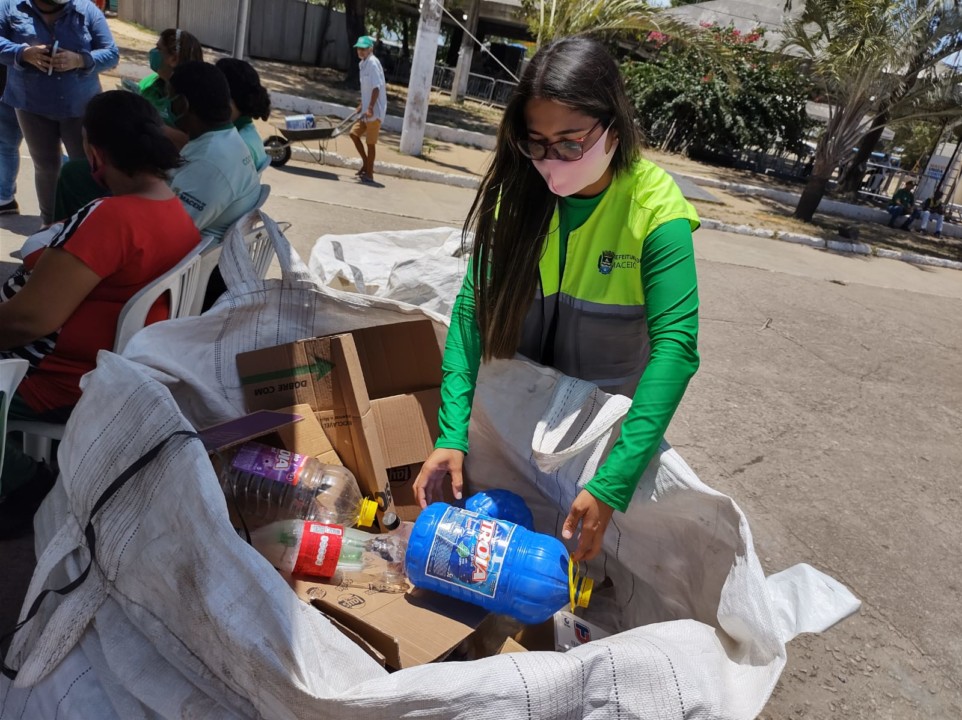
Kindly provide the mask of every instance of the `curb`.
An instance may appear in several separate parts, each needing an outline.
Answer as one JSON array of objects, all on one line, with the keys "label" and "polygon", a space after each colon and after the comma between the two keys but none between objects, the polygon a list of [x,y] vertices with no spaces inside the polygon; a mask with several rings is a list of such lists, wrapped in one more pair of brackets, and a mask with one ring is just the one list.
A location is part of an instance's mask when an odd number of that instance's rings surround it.
[{"label": "curb", "polygon": [[817,249],[829,250],[835,252],[868,256],[897,260],[913,264],[957,270],[962,270],[962,262],[933,257],[911,252],[891,250],[886,248],[876,248],[868,244],[831,240],[796,233],[776,231],[744,225],[736,225],[709,218],[701,218],[701,227],[736,234],[777,240],[805,245]]},{"label": "curb", "polygon": [[[481,180],[474,176],[451,174],[425,168],[418,168],[392,163],[375,162],[375,168],[378,173],[388,176],[414,180],[431,182],[469,189],[478,189]],[[361,165],[359,158],[347,158],[337,153],[328,151],[321,154],[320,164],[329,166],[357,170]],[[291,145],[292,156],[302,161],[318,163],[317,153],[313,153],[305,148]]]},{"label": "curb", "polygon": [[[354,112],[354,108],[326,101],[311,99],[271,90],[270,92],[272,108],[297,113],[309,113],[320,116],[332,115],[346,119]],[[478,148],[489,151],[495,149],[496,137],[492,135],[425,122],[424,137],[463,146]],[[403,125],[403,118],[391,115],[387,115],[382,123],[382,128],[387,131],[401,133]]]}]

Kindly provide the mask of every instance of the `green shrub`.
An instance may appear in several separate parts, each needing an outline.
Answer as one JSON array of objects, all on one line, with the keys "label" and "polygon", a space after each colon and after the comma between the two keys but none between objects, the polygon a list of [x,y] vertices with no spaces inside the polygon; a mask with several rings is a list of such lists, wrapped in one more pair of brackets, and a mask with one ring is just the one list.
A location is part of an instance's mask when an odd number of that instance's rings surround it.
[{"label": "green shrub", "polygon": [[748,150],[800,153],[811,122],[806,113],[805,104],[810,92],[810,84],[794,64],[756,47],[762,31],[743,34],[732,28],[707,26],[704,32],[712,34],[724,52],[724,59],[692,46],[678,46],[663,35],[652,33],[647,39],[654,52],[654,58],[646,62],[629,62],[622,65],[628,90],[650,144],[670,151],[729,156]]}]

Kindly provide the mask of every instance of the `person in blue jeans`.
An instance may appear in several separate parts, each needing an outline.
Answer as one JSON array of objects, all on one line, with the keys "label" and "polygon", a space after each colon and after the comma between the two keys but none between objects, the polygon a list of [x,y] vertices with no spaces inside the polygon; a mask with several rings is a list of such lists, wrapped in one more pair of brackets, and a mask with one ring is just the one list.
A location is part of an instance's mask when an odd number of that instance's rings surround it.
[{"label": "person in blue jeans", "polygon": [[102,91],[98,74],[117,65],[119,53],[103,13],[89,0],[5,0],[0,3],[0,62],[7,66],[9,77],[1,100],[14,108],[35,168],[35,183],[43,224],[47,227],[55,221],[55,191],[62,160],[61,142],[72,160],[84,158],[81,130],[83,112],[89,100]]},{"label": "person in blue jeans", "polygon": [[[19,213],[19,206],[15,199],[16,191],[16,182],[19,170],[20,160],[19,151],[22,139],[22,135],[15,109],[0,100],[0,215]],[[0,64],[0,97],[6,82],[6,66]]]}]

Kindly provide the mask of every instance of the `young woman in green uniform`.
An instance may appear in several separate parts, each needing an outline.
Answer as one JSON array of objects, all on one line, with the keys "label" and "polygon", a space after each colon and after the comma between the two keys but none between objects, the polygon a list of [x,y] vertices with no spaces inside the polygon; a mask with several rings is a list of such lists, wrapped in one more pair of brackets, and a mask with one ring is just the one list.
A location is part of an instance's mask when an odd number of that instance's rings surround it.
[{"label": "young woman in green uniform", "polygon": [[478,369],[482,361],[519,355],[634,399],[618,438],[602,466],[575,499],[563,526],[562,537],[572,538],[581,526],[574,560],[587,560],[597,555],[613,511],[626,511],[642,472],[650,462],[697,366],[698,299],[692,236],[700,221],[669,175],[640,156],[641,137],[616,64],[602,44],[585,36],[558,40],[539,51],[528,66],[501,122],[494,161],[484,177],[464,228],[474,233],[473,256],[454,307],[444,357],[439,439],[415,483],[421,507],[441,497],[442,481],[450,475],[455,496],[461,497],[463,459],[468,450],[468,429]]}]

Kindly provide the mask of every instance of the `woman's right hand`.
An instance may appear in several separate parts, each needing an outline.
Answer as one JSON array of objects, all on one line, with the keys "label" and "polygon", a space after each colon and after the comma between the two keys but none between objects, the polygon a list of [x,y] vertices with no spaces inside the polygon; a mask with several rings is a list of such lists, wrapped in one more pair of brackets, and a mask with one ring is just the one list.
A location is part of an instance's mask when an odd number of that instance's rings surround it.
[{"label": "woman's right hand", "polygon": [[21,54],[21,64],[26,65],[31,65],[44,72],[48,72],[51,66],[52,60],[49,47],[45,45],[28,46]]},{"label": "woman's right hand", "polygon": [[463,479],[462,470],[464,455],[463,451],[452,449],[440,448],[434,450],[423,465],[414,484],[415,495],[422,509],[432,502],[443,500],[442,490],[445,477],[450,475],[452,483],[452,488],[455,499],[462,499]]}]

